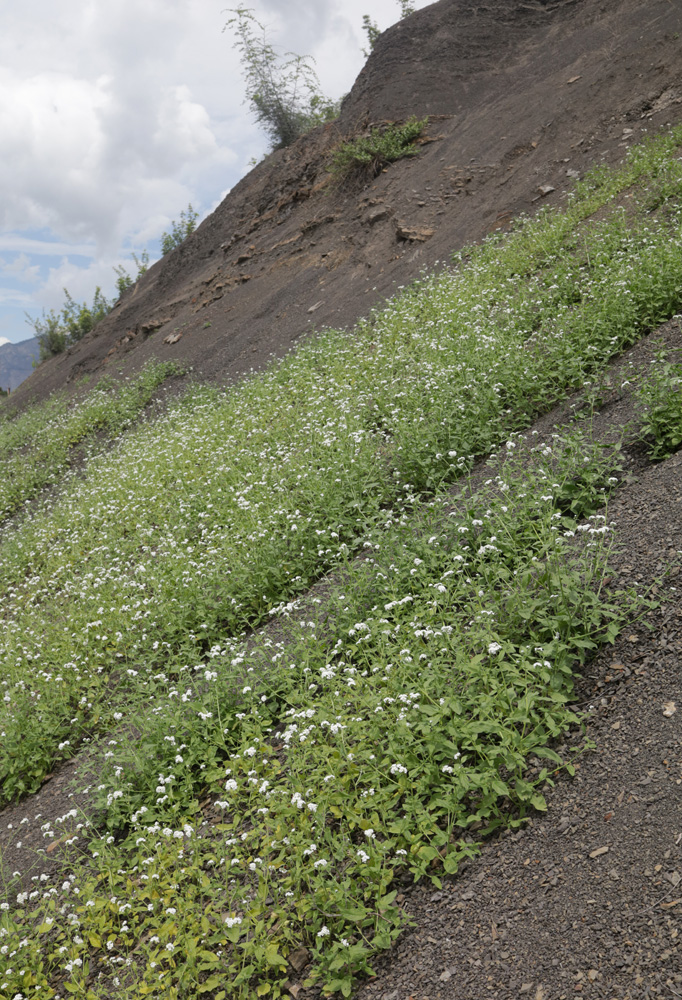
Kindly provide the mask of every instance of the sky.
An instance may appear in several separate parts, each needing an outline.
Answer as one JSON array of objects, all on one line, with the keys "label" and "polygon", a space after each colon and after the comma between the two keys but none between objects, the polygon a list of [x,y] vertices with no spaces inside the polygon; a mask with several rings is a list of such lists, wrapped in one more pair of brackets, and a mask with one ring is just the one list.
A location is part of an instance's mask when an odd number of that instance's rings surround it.
[{"label": "sky", "polygon": [[[201,220],[212,211],[269,146],[245,103],[243,72],[230,30],[222,31],[230,15],[222,0],[29,0],[1,5],[0,31],[0,342],[21,342],[35,333],[26,319],[63,306],[65,287],[77,302],[91,301],[97,285],[108,298],[115,298],[115,265],[137,274],[131,254],[148,250],[152,261],[160,256],[159,238],[191,203]],[[400,18],[399,0],[242,0],[268,29],[268,40],[280,51],[313,56],[322,92],[335,100],[349,91],[364,62],[362,19],[368,13],[382,30]],[[416,9],[432,0],[415,0]]]}]

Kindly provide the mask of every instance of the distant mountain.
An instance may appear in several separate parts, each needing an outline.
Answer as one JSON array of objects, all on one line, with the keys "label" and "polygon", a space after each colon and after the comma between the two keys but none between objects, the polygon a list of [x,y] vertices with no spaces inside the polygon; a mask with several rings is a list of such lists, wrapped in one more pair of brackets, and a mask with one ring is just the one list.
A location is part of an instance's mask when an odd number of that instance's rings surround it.
[{"label": "distant mountain", "polygon": [[31,338],[20,343],[14,344],[9,342],[0,344],[0,389],[14,391],[33,371],[33,361],[38,361],[39,355],[39,344],[37,338]]}]

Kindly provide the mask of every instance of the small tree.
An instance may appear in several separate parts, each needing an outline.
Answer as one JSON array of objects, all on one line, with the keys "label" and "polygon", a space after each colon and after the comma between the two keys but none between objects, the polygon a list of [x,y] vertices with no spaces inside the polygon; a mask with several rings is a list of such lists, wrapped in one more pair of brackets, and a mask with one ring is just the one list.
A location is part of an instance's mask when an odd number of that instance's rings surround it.
[{"label": "small tree", "polygon": [[363,16],[363,30],[366,34],[369,48],[361,50],[367,59],[370,53],[374,48],[377,40],[381,32],[376,22],[372,20],[368,13]]},{"label": "small tree", "polygon": [[198,218],[198,213],[194,211],[190,202],[187,210],[180,213],[180,220],[171,222],[171,233],[164,232],[161,238],[161,249],[164,256],[173,249],[181,244],[196,228],[196,222]]},{"label": "small tree", "polygon": [[146,249],[141,252],[139,259],[134,251],[131,255],[137,269],[137,274],[134,278],[129,274],[123,265],[118,265],[113,268],[117,276],[116,283],[116,287],[118,291],[118,297],[120,298],[126,290],[136,283],[136,282],[148,269],[150,257],[149,253]]},{"label": "small tree", "polygon": [[310,57],[286,53],[283,61],[268,41],[266,30],[249,8],[240,7],[228,10],[234,15],[227,21],[223,29],[232,28],[236,36],[235,47],[240,54],[246,77],[246,96],[258,123],[268,135],[273,148],[288,147],[300,136],[315,126],[330,120],[338,115],[338,104],[325,97],[320,90],[319,82]]},{"label": "small tree", "polygon": [[110,312],[112,305],[97,286],[91,305],[76,303],[65,287],[65,304],[58,314],[54,309],[46,313],[44,309],[40,318],[34,319],[27,315],[27,321],[33,328],[39,343],[40,360],[44,360],[62,352],[70,345],[80,340]]},{"label": "small tree", "polygon": [[111,311],[111,303],[104,297],[99,286],[95,290],[92,306],[88,306],[85,302],[81,304],[75,302],[65,287],[64,291],[66,300],[62,310],[62,318],[67,337],[68,343],[74,343],[80,340]]},{"label": "small tree", "polygon": [[[366,13],[363,17],[363,30],[366,34],[370,51],[363,49],[363,54],[367,57],[374,48],[377,40],[381,32],[376,22],[371,19]],[[400,20],[415,12],[415,8],[413,0],[397,0],[401,12],[400,16]]]},{"label": "small tree", "polygon": [[39,343],[39,355],[41,361],[49,358],[64,351],[67,344],[67,333],[60,321],[59,316],[53,309],[46,313],[44,309],[41,317],[34,319],[27,315],[27,321],[34,329],[35,335]]}]

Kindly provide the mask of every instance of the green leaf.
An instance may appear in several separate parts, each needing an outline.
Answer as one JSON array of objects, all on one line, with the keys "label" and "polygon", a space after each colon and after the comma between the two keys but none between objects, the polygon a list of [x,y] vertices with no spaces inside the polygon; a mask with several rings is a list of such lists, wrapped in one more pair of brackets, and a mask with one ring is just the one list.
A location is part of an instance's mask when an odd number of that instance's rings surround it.
[{"label": "green leaf", "polygon": [[377,905],[381,909],[389,907],[393,903],[396,898],[397,894],[397,890],[393,890],[379,899]]},{"label": "green leaf", "polygon": [[228,940],[233,944],[237,944],[241,935],[241,929],[239,925],[236,925],[231,927],[225,927],[224,932]]},{"label": "green leaf", "polygon": [[265,958],[267,963],[272,966],[286,967],[286,961],[278,951],[278,946],[275,942],[266,946],[265,951]]},{"label": "green leaf", "polygon": [[199,986],[198,991],[200,993],[204,993],[214,989],[221,984],[224,980],[223,976],[214,975]]},{"label": "green leaf", "polygon": [[[338,992],[342,991],[347,980],[343,979],[334,979],[326,985],[325,989],[325,993],[329,994]],[[349,995],[344,993],[344,996]]]},{"label": "green leaf", "polygon": [[533,786],[521,778],[516,779],[515,787],[516,793],[522,801],[526,801],[530,799],[533,793]]},{"label": "green leaf", "polygon": [[368,915],[369,911],[364,906],[338,906],[338,912],[343,918],[352,922],[360,922]]},{"label": "green leaf", "polygon": [[419,857],[427,861],[431,861],[438,857],[438,853],[437,849],[429,845],[424,845],[419,848],[417,853]]},{"label": "green leaf", "polygon": [[458,871],[459,865],[459,859],[456,854],[452,853],[445,857],[443,864],[446,873],[450,874],[454,874]]}]

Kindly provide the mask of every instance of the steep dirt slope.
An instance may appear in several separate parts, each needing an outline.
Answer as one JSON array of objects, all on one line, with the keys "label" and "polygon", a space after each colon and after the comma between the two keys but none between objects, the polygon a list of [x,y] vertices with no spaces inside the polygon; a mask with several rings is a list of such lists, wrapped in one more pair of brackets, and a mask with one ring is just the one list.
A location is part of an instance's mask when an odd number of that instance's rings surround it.
[{"label": "steep dirt slope", "polygon": [[[43,364],[13,397],[18,406],[91,373],[129,373],[151,358],[179,358],[204,377],[227,381],[283,352],[314,326],[348,326],[425,267],[447,260],[451,251],[504,225],[516,214],[561,199],[574,179],[597,161],[619,159],[642,132],[682,118],[682,10],[672,0],[487,0],[440,0],[386,31],[346,100],[339,120],[302,138],[292,148],[274,153],[245,177],[187,241],[151,269],[95,331],[66,353]],[[375,123],[404,120],[412,115],[431,117],[420,155],[400,161],[375,178],[340,189],[326,169],[333,145]]]}]

